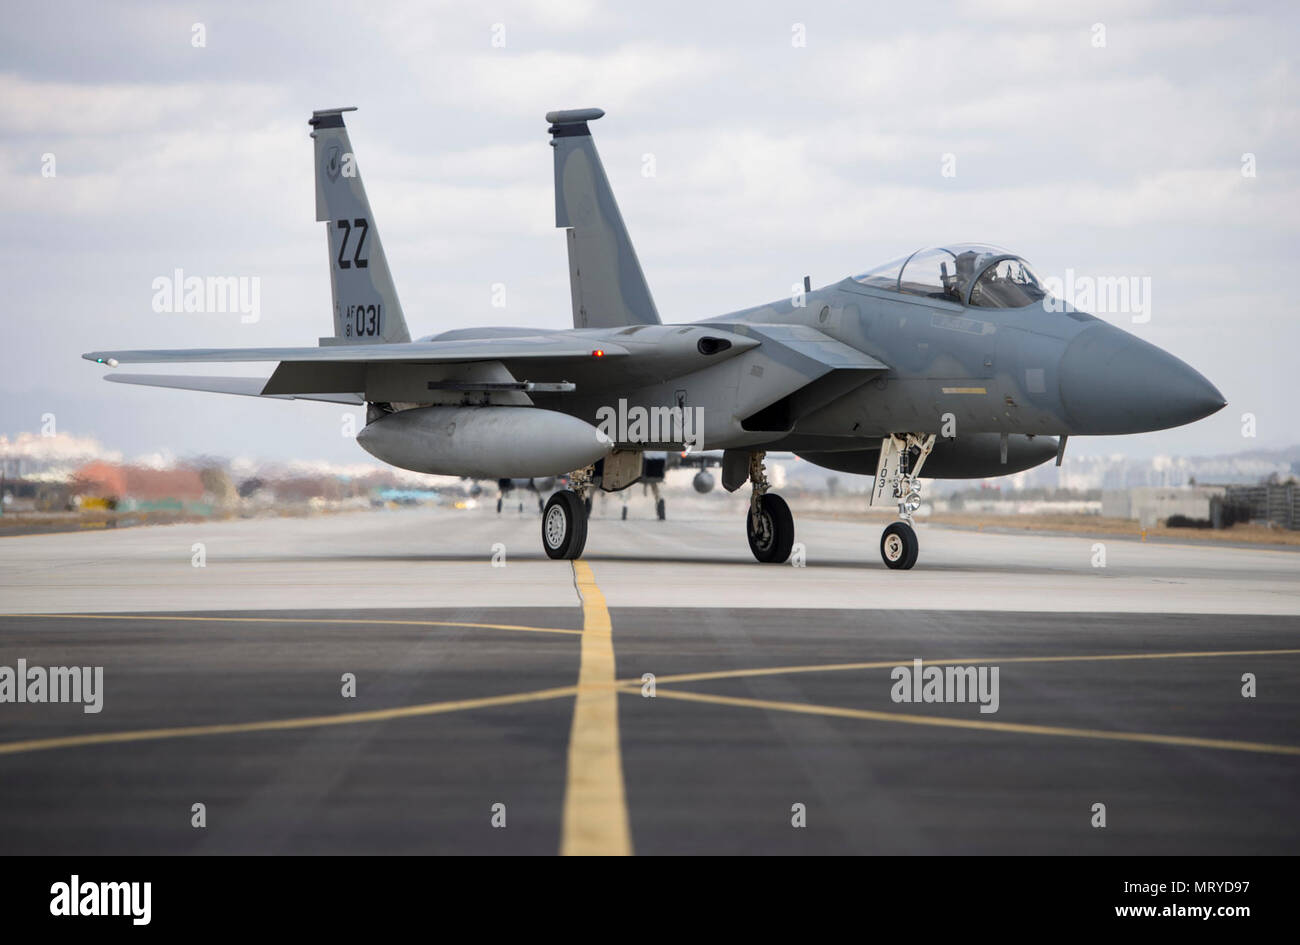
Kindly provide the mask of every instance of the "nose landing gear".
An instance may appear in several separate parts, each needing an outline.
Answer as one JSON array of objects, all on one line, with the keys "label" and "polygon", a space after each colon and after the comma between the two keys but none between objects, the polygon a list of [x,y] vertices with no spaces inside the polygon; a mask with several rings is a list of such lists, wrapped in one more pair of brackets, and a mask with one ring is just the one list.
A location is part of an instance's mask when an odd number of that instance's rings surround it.
[{"label": "nose landing gear", "polygon": [[910,569],[915,563],[919,553],[919,541],[913,528],[908,522],[900,521],[889,524],[881,537],[881,555],[887,567],[891,569]]},{"label": "nose landing gear", "polygon": [[934,434],[909,434],[887,436],[883,441],[875,480],[869,504],[874,506],[879,500],[883,503],[887,494],[897,503],[900,521],[892,523],[882,533],[880,548],[883,561],[888,568],[900,570],[912,569],[919,555],[919,542],[912,523],[912,515],[919,509],[921,502],[919,475],[926,459],[933,448],[936,438]]}]

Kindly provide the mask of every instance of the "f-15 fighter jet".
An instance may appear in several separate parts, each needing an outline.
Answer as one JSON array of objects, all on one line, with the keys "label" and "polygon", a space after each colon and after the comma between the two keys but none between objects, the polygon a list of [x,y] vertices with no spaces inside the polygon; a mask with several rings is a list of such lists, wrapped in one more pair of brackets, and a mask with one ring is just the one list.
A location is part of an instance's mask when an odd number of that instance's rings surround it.
[{"label": "f-15 fighter jet", "polygon": [[313,113],[316,218],[327,227],[334,313],[333,334],[312,347],[93,351],[83,357],[112,367],[131,362],[271,362],[277,366],[267,379],[109,373],[109,381],[225,393],[367,405],[367,424],[356,437],[363,448],[387,463],[418,472],[500,480],[566,477],[569,486],[550,496],[542,515],[542,547],[551,558],[577,558],[586,544],[588,491],[621,491],[643,478],[646,451],[721,450],[721,484],[731,492],[749,484],[752,498],[744,521],[752,553],[759,562],[784,562],[791,552],[795,531],[790,507],[770,489],[763,460],[768,451],[790,451],[827,469],[875,475],[871,503],[896,503],[900,517],[881,534],[881,556],[889,569],[913,568],[919,551],[911,516],[920,505],[920,478],[982,478],[1024,470],[1062,455],[1067,436],[1141,433],[1190,423],[1222,408],[1225,399],[1208,380],[1175,356],[1053,298],[1023,257],[991,246],[962,243],[924,249],[855,276],[774,302],[687,324],[662,322],[592,139],[590,124],[605,113],[593,107],[547,114],[553,152],[556,223],[567,239],[573,327],[559,330],[502,327],[453,329],[412,341],[344,122],[345,107]]}]

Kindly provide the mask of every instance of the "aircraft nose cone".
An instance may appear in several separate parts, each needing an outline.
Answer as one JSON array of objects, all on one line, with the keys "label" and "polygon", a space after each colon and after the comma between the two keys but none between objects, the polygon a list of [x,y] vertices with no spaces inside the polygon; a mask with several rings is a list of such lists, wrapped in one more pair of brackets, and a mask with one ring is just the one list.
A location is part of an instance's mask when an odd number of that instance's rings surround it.
[{"label": "aircraft nose cone", "polygon": [[1183,425],[1212,414],[1227,404],[1222,394],[1200,373],[1166,351],[1109,325],[1097,324],[1086,329],[1068,344],[1060,365],[1060,393],[1066,416],[1074,432],[1092,434],[1122,434],[1152,431]]}]

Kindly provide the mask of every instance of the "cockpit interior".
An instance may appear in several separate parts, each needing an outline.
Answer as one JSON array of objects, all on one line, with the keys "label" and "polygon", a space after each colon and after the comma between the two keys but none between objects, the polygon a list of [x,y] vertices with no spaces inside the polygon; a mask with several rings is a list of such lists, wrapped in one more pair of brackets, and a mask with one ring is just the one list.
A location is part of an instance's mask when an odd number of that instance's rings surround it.
[{"label": "cockpit interior", "polygon": [[999,247],[972,243],[960,243],[947,246],[922,249],[884,264],[853,278],[860,284],[886,290],[937,299],[965,306],[992,308],[1019,308],[1042,301],[1049,293],[1025,260]]}]

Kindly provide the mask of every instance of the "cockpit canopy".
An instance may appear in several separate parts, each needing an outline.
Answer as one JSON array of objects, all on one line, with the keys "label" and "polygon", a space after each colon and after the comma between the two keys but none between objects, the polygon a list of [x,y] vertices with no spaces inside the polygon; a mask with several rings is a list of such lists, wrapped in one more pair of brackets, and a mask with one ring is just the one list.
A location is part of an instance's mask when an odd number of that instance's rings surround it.
[{"label": "cockpit canopy", "polygon": [[882,265],[854,278],[861,284],[882,289],[943,300],[957,304],[991,308],[1018,308],[1041,301],[1048,294],[1041,281],[1023,259],[999,247],[970,243],[960,243],[920,250]]}]

